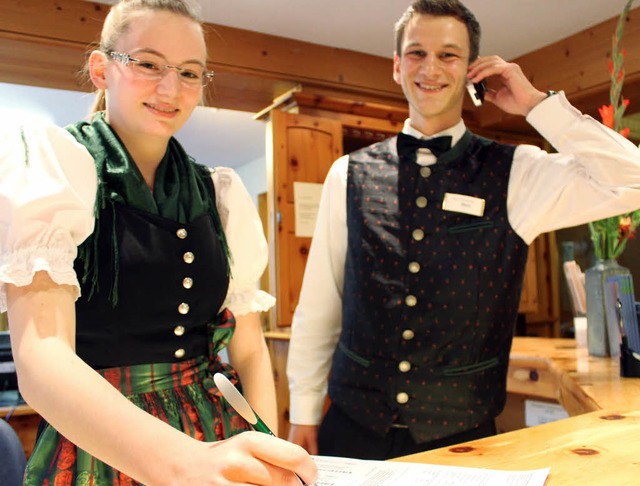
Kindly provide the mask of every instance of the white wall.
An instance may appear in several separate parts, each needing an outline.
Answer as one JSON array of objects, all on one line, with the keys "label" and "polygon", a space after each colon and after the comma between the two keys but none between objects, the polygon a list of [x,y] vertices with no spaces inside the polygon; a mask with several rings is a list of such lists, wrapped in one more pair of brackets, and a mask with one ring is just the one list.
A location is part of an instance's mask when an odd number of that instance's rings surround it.
[{"label": "white wall", "polygon": [[243,181],[249,193],[252,197],[257,208],[257,197],[258,195],[267,191],[266,160],[264,156],[253,161],[236,168],[236,171]]}]

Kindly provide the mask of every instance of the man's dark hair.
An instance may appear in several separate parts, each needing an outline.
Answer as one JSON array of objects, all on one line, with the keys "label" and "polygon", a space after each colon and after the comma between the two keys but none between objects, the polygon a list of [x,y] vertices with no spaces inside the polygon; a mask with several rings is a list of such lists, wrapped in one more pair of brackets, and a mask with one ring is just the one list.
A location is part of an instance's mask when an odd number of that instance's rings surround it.
[{"label": "man's dark hair", "polygon": [[402,51],[402,43],[406,26],[413,16],[418,15],[447,16],[453,17],[465,24],[469,35],[470,53],[469,62],[473,62],[479,56],[480,30],[480,26],[473,13],[458,0],[417,0],[408,8],[397,22],[395,26],[395,34],[396,54],[401,57]]}]

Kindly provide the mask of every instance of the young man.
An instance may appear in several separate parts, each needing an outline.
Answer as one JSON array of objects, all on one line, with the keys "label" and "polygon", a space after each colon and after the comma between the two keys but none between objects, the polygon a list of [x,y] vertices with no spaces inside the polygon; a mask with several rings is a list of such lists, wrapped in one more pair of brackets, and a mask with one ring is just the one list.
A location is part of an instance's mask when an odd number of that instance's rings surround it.
[{"label": "young man", "polygon": [[[572,108],[563,94],[543,93],[531,85],[519,67],[496,56],[478,57],[479,26],[472,13],[456,0],[419,0],[410,7],[397,24],[393,77],[402,87],[409,104],[409,116],[400,135],[338,159],[328,174],[298,307],[294,315],[288,369],[291,391],[291,441],[319,454],[385,459],[495,434],[494,418],[503,410],[506,396],[506,373],[529,244],[541,233],[640,208],[640,151],[626,139]],[[503,145],[474,135],[466,129],[461,116],[467,81],[488,83],[485,99],[508,113],[523,115],[560,153],[549,154],[536,147]],[[319,428],[327,388],[332,404]],[[419,139],[438,140],[428,148],[419,148]]]}]

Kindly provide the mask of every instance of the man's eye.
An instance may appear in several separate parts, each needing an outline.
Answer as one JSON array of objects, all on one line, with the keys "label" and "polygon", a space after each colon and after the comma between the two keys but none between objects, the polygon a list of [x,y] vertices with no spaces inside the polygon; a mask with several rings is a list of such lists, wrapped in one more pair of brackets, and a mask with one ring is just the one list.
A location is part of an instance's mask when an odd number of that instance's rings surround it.
[{"label": "man's eye", "polygon": [[203,74],[198,72],[194,70],[190,70],[186,69],[180,72],[180,75],[185,78],[190,79],[201,79],[203,76]]},{"label": "man's eye", "polygon": [[422,50],[414,50],[407,52],[407,54],[405,54],[409,57],[416,58],[423,58],[426,56],[426,52]]},{"label": "man's eye", "polygon": [[450,53],[444,53],[440,55],[440,58],[443,60],[448,61],[456,59],[458,57],[456,54]]}]

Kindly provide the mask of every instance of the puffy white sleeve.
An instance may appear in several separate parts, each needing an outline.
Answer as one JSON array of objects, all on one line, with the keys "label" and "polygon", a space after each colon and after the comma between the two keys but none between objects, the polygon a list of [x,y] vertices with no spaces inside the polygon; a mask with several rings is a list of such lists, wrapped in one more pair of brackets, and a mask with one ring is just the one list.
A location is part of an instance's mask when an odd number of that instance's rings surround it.
[{"label": "puffy white sleeve", "polygon": [[96,171],[91,155],[66,130],[43,122],[30,122],[27,126],[6,123],[0,124],[0,312],[7,311],[6,284],[10,283],[19,286],[29,285],[37,271],[47,271],[55,283],[73,285],[76,289],[76,299],[80,294],[79,284],[73,266],[77,253],[77,246],[92,233],[94,224],[93,210],[97,185]]},{"label": "puffy white sleeve", "polygon": [[228,308],[236,315],[265,311],[271,308],[275,303],[274,297],[258,288],[258,282],[268,263],[268,248],[260,219],[253,201],[237,173],[230,168],[218,167],[211,172],[215,188],[217,206],[231,255],[231,277],[228,293],[223,306]]}]

